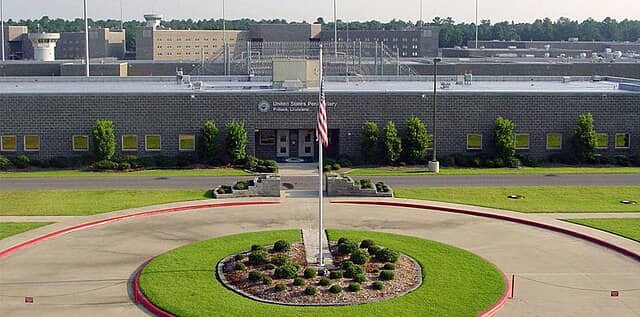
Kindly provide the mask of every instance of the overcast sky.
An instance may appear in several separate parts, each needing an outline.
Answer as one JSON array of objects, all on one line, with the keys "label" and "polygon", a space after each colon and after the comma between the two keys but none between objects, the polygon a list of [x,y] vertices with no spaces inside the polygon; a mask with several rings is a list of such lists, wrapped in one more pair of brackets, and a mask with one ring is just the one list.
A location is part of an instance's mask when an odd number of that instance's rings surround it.
[{"label": "overcast sky", "polygon": [[[640,0],[597,1],[593,0],[535,0],[531,1],[513,0],[480,0],[480,19],[489,19],[493,22],[506,21],[532,21],[537,18],[549,16],[554,19],[563,16],[581,20],[590,17],[600,20],[608,16],[621,20],[626,18],[640,20]],[[282,18],[292,21],[314,21],[317,17],[322,16],[328,19],[333,17],[332,0],[311,1],[307,0],[226,0],[228,19],[247,17],[259,19],[266,18]],[[190,18],[197,19],[222,17],[222,0],[123,0],[125,20],[137,19],[142,20],[143,14],[153,11],[163,15],[167,18]],[[420,15],[420,0],[338,0],[338,18],[346,20],[376,20],[387,21],[394,18],[416,21]],[[73,18],[82,16],[82,0],[5,0],[5,19],[38,18],[45,15],[52,17]],[[436,16],[444,17],[451,16],[457,22],[474,20],[475,8],[475,0],[460,0],[432,1],[424,0],[423,11],[425,20],[429,21]],[[120,19],[120,0],[89,0],[89,17],[96,19],[112,18]]]}]

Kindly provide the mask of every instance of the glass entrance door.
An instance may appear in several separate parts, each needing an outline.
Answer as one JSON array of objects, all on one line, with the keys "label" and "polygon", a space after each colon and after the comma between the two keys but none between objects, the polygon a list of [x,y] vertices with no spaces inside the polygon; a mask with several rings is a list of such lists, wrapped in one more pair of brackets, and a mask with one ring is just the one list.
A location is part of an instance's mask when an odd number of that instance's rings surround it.
[{"label": "glass entrance door", "polygon": [[289,158],[290,154],[289,147],[289,130],[278,130],[277,133],[277,157],[280,158]]},{"label": "glass entrance door", "polygon": [[315,130],[299,130],[299,136],[298,140],[299,144],[299,156],[302,158],[310,158],[314,157],[315,149]]}]

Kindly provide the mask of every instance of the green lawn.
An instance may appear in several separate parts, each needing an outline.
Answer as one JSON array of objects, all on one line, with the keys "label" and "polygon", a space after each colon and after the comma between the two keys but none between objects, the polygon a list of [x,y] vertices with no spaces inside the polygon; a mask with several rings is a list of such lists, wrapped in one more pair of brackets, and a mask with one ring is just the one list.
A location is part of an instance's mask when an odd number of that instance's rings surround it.
[{"label": "green lawn", "polygon": [[76,170],[43,171],[21,172],[0,172],[0,178],[51,178],[74,177],[188,177],[205,176],[210,177],[233,176],[247,176],[252,175],[240,169],[222,168],[218,169],[204,169],[182,170],[148,170],[137,172],[99,172]]},{"label": "green lawn", "polygon": [[[395,197],[402,198],[449,202],[530,213],[561,213],[618,212],[640,212],[640,205],[625,205],[620,203],[621,200],[640,200],[640,186],[616,186],[556,187],[551,186],[547,187],[468,187],[446,188],[401,188],[395,189]],[[525,200],[511,200],[506,197],[510,195],[520,195],[525,196]]]},{"label": "green lawn", "polygon": [[356,240],[371,238],[381,245],[397,249],[417,260],[423,268],[423,285],[415,291],[405,296],[377,303],[340,307],[294,307],[266,304],[250,300],[228,290],[216,279],[214,271],[218,262],[228,255],[249,249],[251,244],[268,245],[279,239],[301,241],[299,230],[239,234],[195,243],[167,253],[153,260],[141,274],[140,285],[146,296],[156,305],[178,316],[293,316],[297,317],[320,316],[474,316],[495,303],[501,296],[505,288],[504,280],[496,268],[479,257],[463,250],[435,242],[411,237],[380,233],[353,231],[329,231],[330,240],[335,240],[343,236]]},{"label": "green lawn", "polygon": [[184,201],[201,200],[209,198],[206,190],[34,190],[30,191],[0,191],[0,216],[77,216],[90,215],[132,208]]},{"label": "green lawn", "polygon": [[627,238],[640,242],[640,218],[627,218],[623,219],[567,219],[566,221],[590,227],[608,232]]},{"label": "green lawn", "polygon": [[[537,167],[535,168],[523,168],[519,169],[507,168],[442,168],[439,175],[498,175],[541,174],[640,174],[640,168],[634,167]],[[402,168],[383,167],[379,168],[355,169],[347,174],[351,176],[438,176],[435,174],[429,173],[426,167],[412,167]]]},{"label": "green lawn", "polygon": [[52,223],[31,223],[33,222],[25,223],[20,223],[8,222],[6,223],[0,223],[0,240],[5,238],[38,228],[51,224]]}]

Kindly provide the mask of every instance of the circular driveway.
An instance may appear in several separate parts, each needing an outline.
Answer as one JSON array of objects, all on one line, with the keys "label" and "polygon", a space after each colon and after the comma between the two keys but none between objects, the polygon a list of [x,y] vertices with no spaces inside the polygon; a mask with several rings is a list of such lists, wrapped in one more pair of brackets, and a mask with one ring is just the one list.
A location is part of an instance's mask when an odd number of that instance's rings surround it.
[{"label": "circular driveway", "polygon": [[[0,260],[0,316],[146,316],[145,312],[131,302],[129,281],[141,263],[157,255],[192,242],[243,232],[311,227],[317,222],[317,199],[300,197],[282,199],[278,205],[212,208],[129,219],[76,231],[26,248]],[[363,229],[409,235],[442,242],[468,250],[494,263],[509,275],[516,274],[515,297],[496,315],[504,316],[640,316],[640,262],[592,243],[551,231],[498,220],[443,212],[393,207],[326,204],[325,228]],[[83,218],[69,218],[69,222],[88,222],[115,214]],[[34,304],[24,303],[25,296],[34,297]],[[610,297],[611,290],[620,290],[620,297]],[[0,249],[6,249],[6,245],[0,243]]]}]

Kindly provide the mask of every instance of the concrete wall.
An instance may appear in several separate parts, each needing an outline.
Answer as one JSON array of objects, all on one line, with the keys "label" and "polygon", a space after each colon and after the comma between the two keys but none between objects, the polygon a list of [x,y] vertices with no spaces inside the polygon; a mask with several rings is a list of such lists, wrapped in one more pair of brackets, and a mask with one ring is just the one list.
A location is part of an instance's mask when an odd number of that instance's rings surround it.
[{"label": "concrete wall", "polygon": [[303,42],[318,38],[319,40],[321,29],[321,25],[315,24],[257,24],[249,26],[249,39],[254,41],[275,42]]}]

